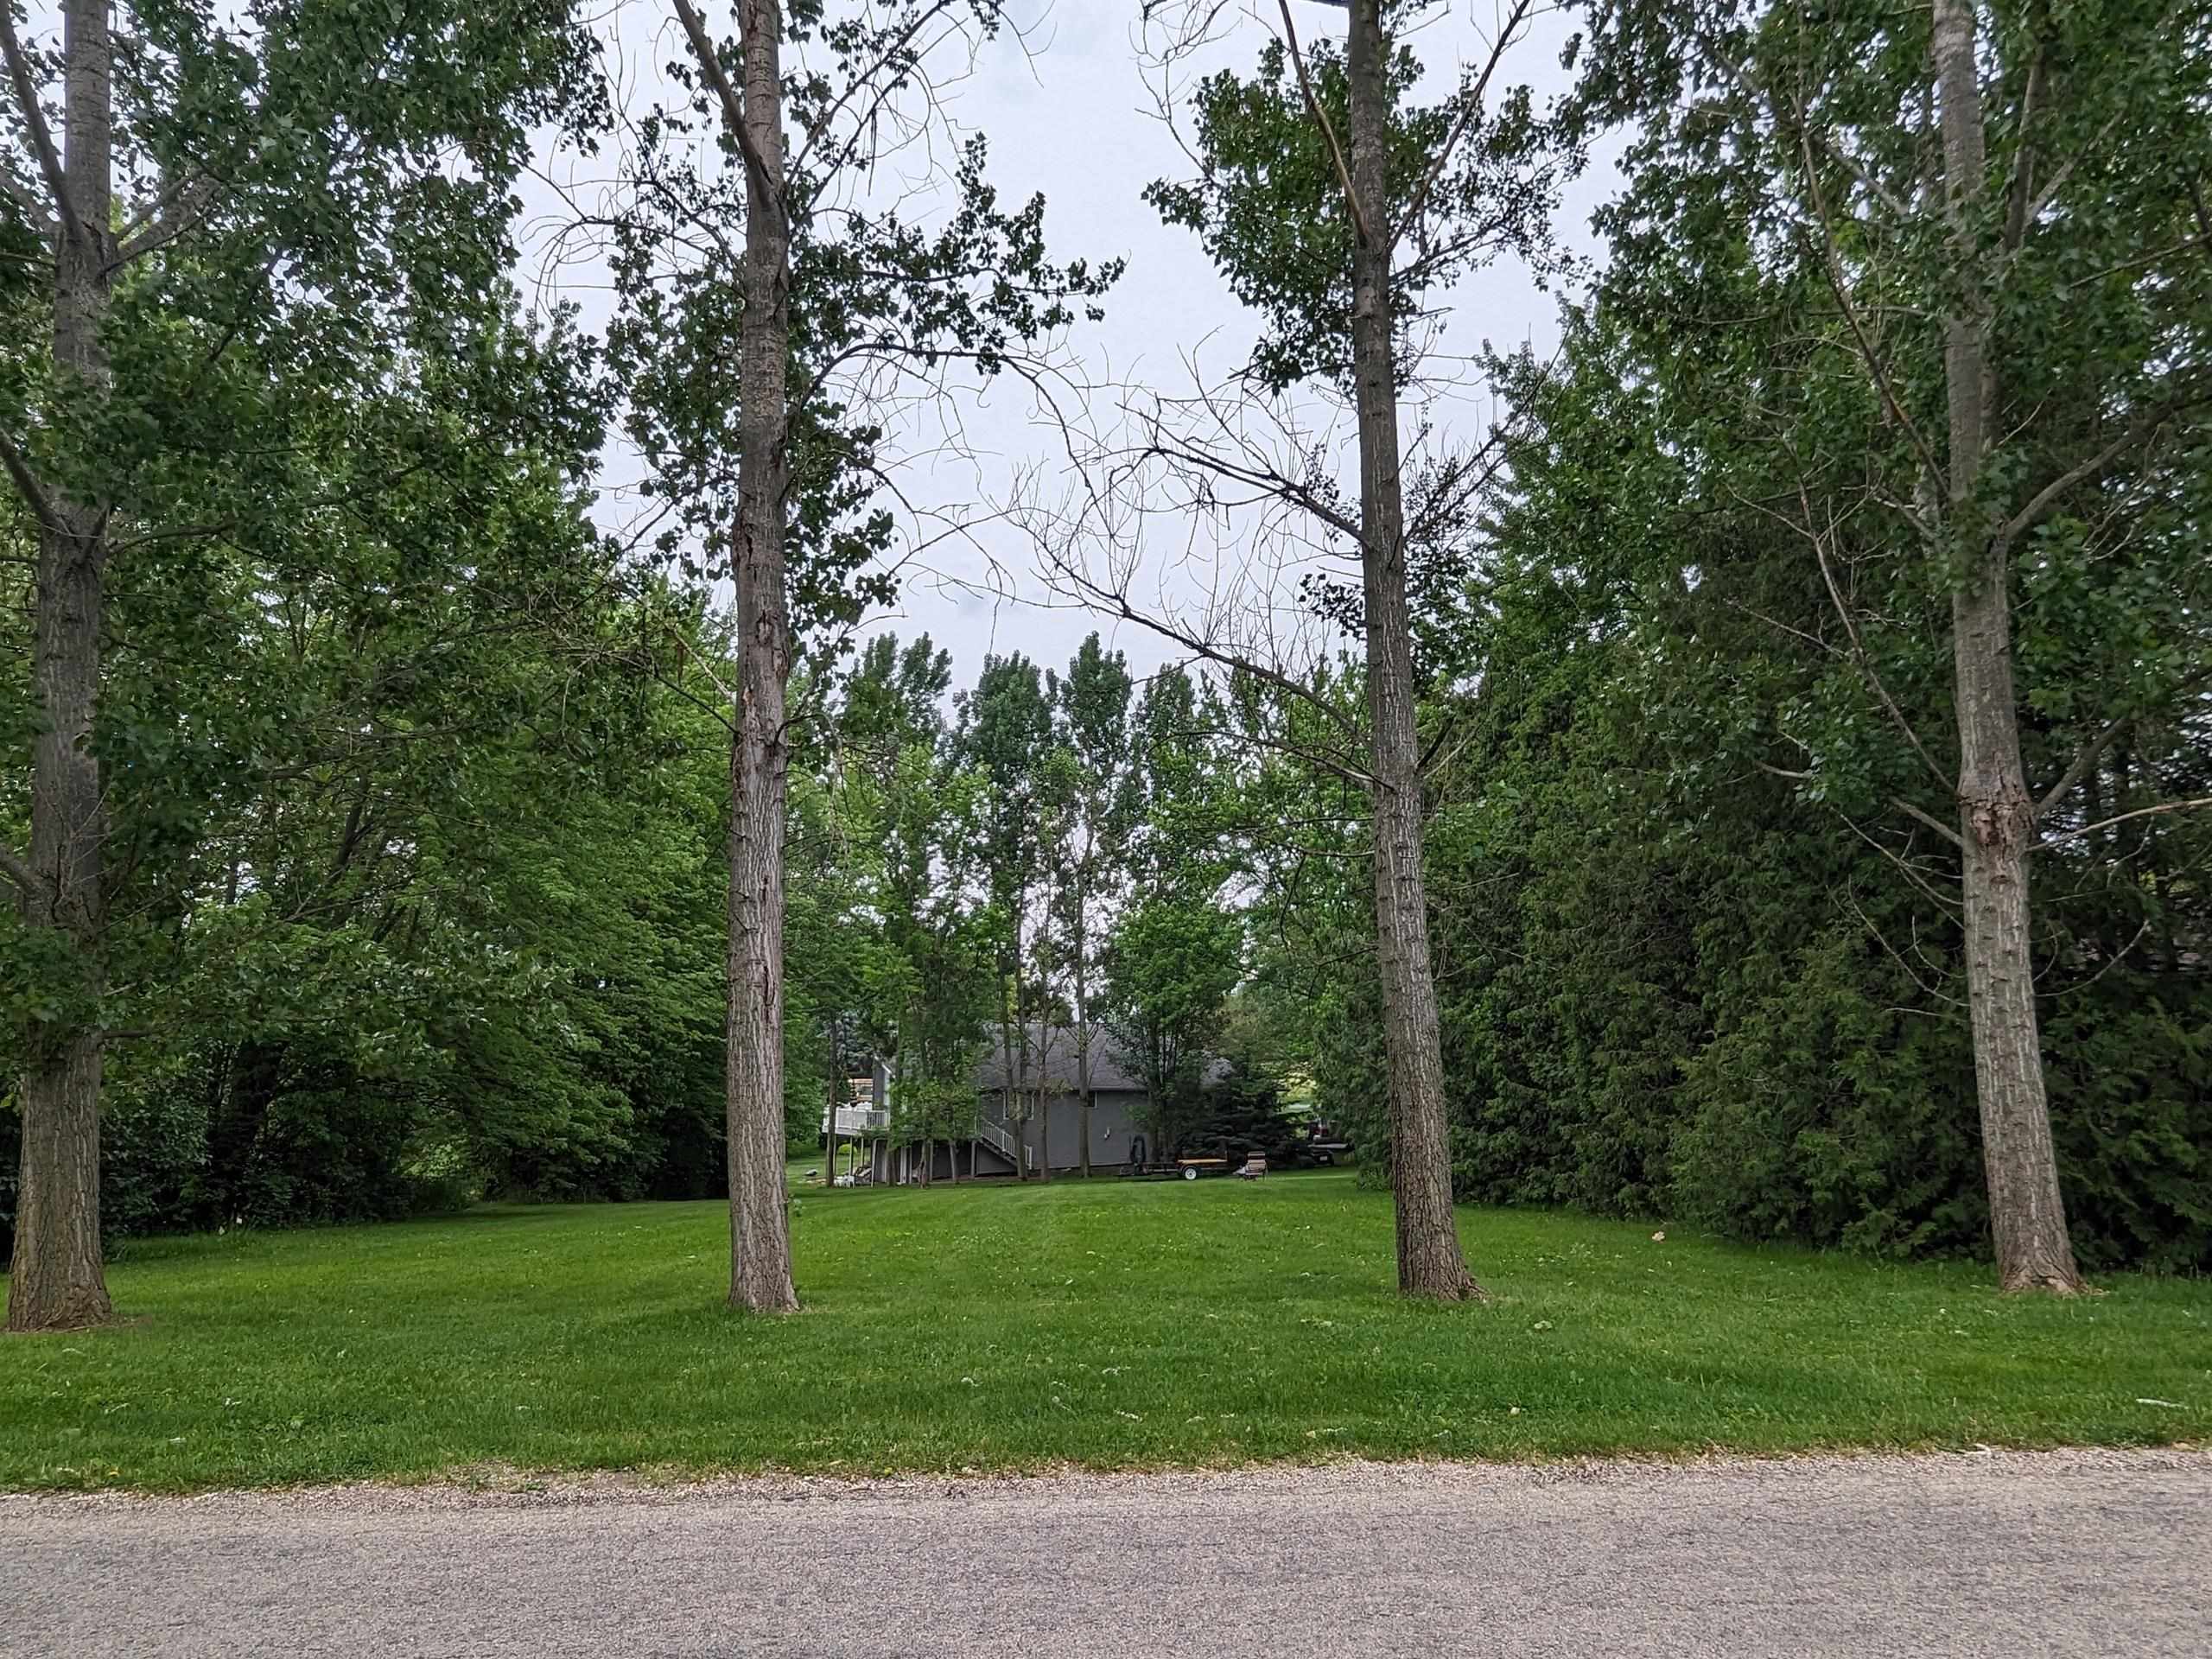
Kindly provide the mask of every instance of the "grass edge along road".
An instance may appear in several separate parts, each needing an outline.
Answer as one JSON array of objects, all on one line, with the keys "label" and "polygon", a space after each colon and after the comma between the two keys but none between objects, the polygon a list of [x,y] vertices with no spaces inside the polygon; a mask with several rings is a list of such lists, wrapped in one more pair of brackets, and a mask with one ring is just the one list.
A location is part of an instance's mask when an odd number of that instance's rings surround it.
[{"label": "grass edge along road", "polygon": [[1462,1236],[1493,1301],[1464,1308],[1407,1303],[1394,1294],[1389,1198],[1329,1172],[1261,1181],[802,1192],[794,1220],[804,1313],[775,1321],[726,1310],[727,1215],[720,1204],[489,1208],[419,1223],[146,1241],[124,1249],[111,1277],[124,1325],[100,1332],[0,1340],[0,1488],[182,1490],[467,1475],[469,1471],[883,1473],[1206,1466],[1344,1457],[1502,1459],[1945,1446],[2159,1444],[2212,1437],[2212,1282],[2115,1275],[2091,1299],[1999,1298],[1979,1263],[1901,1264],[1735,1244],[1555,1212],[1462,1210]]}]

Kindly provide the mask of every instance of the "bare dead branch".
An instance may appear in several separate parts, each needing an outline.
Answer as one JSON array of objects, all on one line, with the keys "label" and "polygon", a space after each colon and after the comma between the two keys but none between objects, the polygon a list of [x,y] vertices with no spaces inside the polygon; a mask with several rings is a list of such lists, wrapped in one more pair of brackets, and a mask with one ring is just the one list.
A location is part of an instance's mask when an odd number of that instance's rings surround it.
[{"label": "bare dead branch", "polygon": [[1848,655],[1831,643],[1772,616],[1732,600],[1724,599],[1723,602],[1727,607],[1782,632],[1793,636],[1824,653],[1840,657]]},{"label": "bare dead branch", "polygon": [[[1249,724],[1232,728],[1204,726],[1178,728],[1184,736],[1227,738],[1285,754],[1327,772],[1348,785],[1364,791],[1372,787],[1371,775],[1351,760],[1339,750],[1322,747],[1254,729]],[[1285,842],[1284,849],[1304,853],[1316,850]],[[1224,830],[1235,831],[1237,826],[1223,826]],[[1152,626],[1139,618],[1139,626]]]},{"label": "bare dead branch", "polygon": [[1345,155],[1329,116],[1318,99],[1304,60],[1287,0],[1278,0],[1288,53],[1294,63],[1306,105],[1325,135],[1357,232],[1362,242],[1372,242],[1369,222],[1350,175]]},{"label": "bare dead branch", "polygon": [[[1415,768],[1417,774],[1427,777],[1434,770],[1440,770],[1459,756],[1474,735],[1471,728],[1460,729],[1462,724],[1447,717],[1419,755]],[[1454,737],[1456,732],[1457,739],[1447,752],[1445,747],[1446,740]]]},{"label": "bare dead branch", "polygon": [[44,492],[22,451],[3,433],[0,433],[0,460],[25,502],[41,525],[51,531],[60,530],[60,519],[51,500]]},{"label": "bare dead branch", "polygon": [[698,652],[686,635],[671,622],[663,618],[664,625],[684,657],[697,667],[723,699],[723,708],[715,712],[724,725],[734,730],[727,710],[735,703],[735,690],[716,674],[706,658]]},{"label": "bare dead branch", "polygon": [[2112,721],[2079,751],[2063,776],[2035,804],[2034,816],[2040,820],[2070,793],[2122,733],[2131,726],[2137,716],[2132,713]]},{"label": "bare dead branch", "polygon": [[773,174],[747,126],[742,99],[725,73],[717,51],[696,10],[686,0],[671,0],[702,74],[717,96],[726,128],[739,147],[749,173],[762,198],[780,223],[785,220],[785,206],[773,181]]},{"label": "bare dead branch", "polygon": [[30,220],[33,227],[41,238],[51,238],[59,230],[59,224],[45,197],[21,181],[13,172],[0,168],[0,189],[16,203]]},{"label": "bare dead branch", "polygon": [[2049,834],[2030,851],[2045,850],[2066,841],[2077,839],[2118,824],[2142,818],[2212,806],[2212,796],[2203,796],[2165,803],[2123,813],[2077,828]]},{"label": "bare dead branch", "polygon": [[1927,827],[1955,846],[1963,849],[1964,842],[1960,833],[1916,806],[1901,798],[1891,797],[1890,804]]},{"label": "bare dead branch", "polygon": [[2087,979],[2065,988],[2056,994],[2060,996],[2076,995],[2088,988],[2120,964],[2150,931],[2155,918],[2147,917],[2132,938]]},{"label": "bare dead branch", "polygon": [[[1357,729],[1344,714],[1291,676],[1245,652],[1218,642],[1168,616],[1142,609],[1133,603],[1124,590],[1099,582],[1060,555],[1046,548],[1044,555],[1060,580],[1108,615],[1135,624],[1232,673],[1245,675],[1282,692],[1319,713],[1330,724],[1356,738]],[[1332,767],[1370,787],[1373,784],[1372,775],[1339,755]]]},{"label": "bare dead branch", "polygon": [[[851,77],[842,93],[812,122],[797,156],[793,157],[787,170],[794,177],[803,172],[816,147],[861,88],[879,85],[876,79],[894,57],[905,50],[930,22],[955,8],[959,0],[936,0],[912,14],[906,26],[886,43],[872,65]],[[866,116],[856,120],[857,126],[866,126]]]},{"label": "bare dead branch", "polygon": [[114,264],[118,268],[166,246],[189,232],[205,216],[215,196],[216,181],[206,174],[188,174],[172,182],[152,206],[124,227]]},{"label": "bare dead branch", "polygon": [[2178,254],[2187,254],[2201,249],[2212,249],[2212,234],[2192,237],[2120,262],[2069,281],[2065,285],[2068,291],[2092,285],[2112,276],[2152,266]]},{"label": "bare dead branch", "polygon": [[1965,1001],[1943,992],[1923,980],[1906,958],[1891,945],[1881,931],[1866,914],[1853,896],[1846,893],[1845,900],[1868,933],[1902,969],[1924,995],[1955,1007],[1964,1007],[1967,1006]]},{"label": "bare dead branch", "polygon": [[1307,487],[1268,467],[1238,464],[1195,445],[1157,440],[1142,453],[1191,467],[1249,486],[1300,508],[1357,542],[1361,534],[1357,524],[1345,514],[1327,505]]},{"label": "bare dead branch", "polygon": [[2007,190],[2008,207],[2003,245],[2008,251],[2017,249],[2024,238],[2029,219],[2029,206],[2033,195],[2033,176],[2036,150],[2033,135],[2036,123],[2042,111],[2042,96],[2044,87],[2046,53],[2040,44],[2031,58],[2023,92],[2016,142],[2017,147],[2012,177]]},{"label": "bare dead branch", "polygon": [[2205,399],[2209,393],[2199,386],[2177,398],[2169,400],[2140,413],[2113,441],[2041,488],[2004,527],[1999,535],[2008,542],[2034,526],[2074,487],[2096,475],[2129,449],[2148,440],[2169,418]]},{"label": "bare dead branch", "polygon": [[[1954,845],[1962,848],[1964,843],[1960,834],[1923,810],[1901,798],[1891,797],[1889,804],[1910,817]],[[1753,764],[1762,771],[1780,779],[1796,781],[1812,781],[1819,775],[1814,772],[1783,768],[1762,760],[1754,760]]]},{"label": "bare dead branch", "polygon": [[1810,499],[1801,477],[1797,485],[1801,512],[1806,516],[1802,524],[1730,487],[1729,493],[1742,505],[1779,523],[1807,540],[1812,547],[1834,608],[1844,627],[1851,646],[1850,658],[1899,731],[1936,781],[1948,791],[1955,784],[1938,767],[1875,669],[1829,563],[1824,535],[1814,526]]},{"label": "bare dead branch", "polygon": [[[1948,789],[1955,784],[1936,763],[1875,669],[1839,587],[1826,552],[1825,539],[1815,532],[1811,537],[1826,588],[1848,636],[1859,666],[1894,723],[1934,779]],[[1805,509],[1809,518],[1809,501],[1804,502]]]},{"label": "bare dead branch", "polygon": [[[2057,170],[2027,205],[2020,220],[2023,239],[2026,227],[2032,225],[2051,205],[2076,171],[2082,160],[2086,156],[2108,154],[2108,142],[2123,117],[2132,112],[2125,103],[2102,126],[2094,138],[2076,150]],[[2007,257],[2018,251],[2018,243],[2012,245]]]},{"label": "bare dead branch", "polygon": [[[2065,773],[2037,803],[2034,813],[2038,819],[2046,815],[2077,785],[2120,735],[2141,717],[2139,711],[2120,715],[2108,723],[2079,751]],[[2173,690],[2177,697],[2212,682],[2212,668],[2185,677]]]},{"label": "bare dead branch", "polygon": [[1800,147],[1820,235],[1822,270],[1866,365],[1891,417],[1909,436],[1929,479],[1941,480],[1945,475],[1929,442],[1904,408],[1891,378],[1886,361],[1875,347],[1852,300],[1834,238],[1834,228],[1802,107],[1796,111]]},{"label": "bare dead branch", "polygon": [[1961,907],[1959,899],[1938,892],[1912,863],[1883,842],[1868,833],[1848,816],[1838,813],[1858,837],[1895,864],[1912,885],[1947,912],[1958,912]]},{"label": "bare dead branch", "polygon": [[12,4],[0,3],[0,54],[4,54],[10,80],[30,143],[52,198],[60,225],[72,235],[80,235],[84,230],[71,200],[62,162],[39,99],[31,67],[16,32]]},{"label": "bare dead branch", "polygon": [[[1405,213],[1391,229],[1390,243],[1394,248],[1409,226],[1416,224],[1424,213],[1430,196],[1450,157],[1473,118],[1480,114],[1490,81],[1507,50],[1516,42],[1522,24],[1532,8],[1533,0],[1516,1],[1471,90],[1465,94],[1463,106],[1430,165]],[[1283,10],[1287,19],[1287,0]]]}]

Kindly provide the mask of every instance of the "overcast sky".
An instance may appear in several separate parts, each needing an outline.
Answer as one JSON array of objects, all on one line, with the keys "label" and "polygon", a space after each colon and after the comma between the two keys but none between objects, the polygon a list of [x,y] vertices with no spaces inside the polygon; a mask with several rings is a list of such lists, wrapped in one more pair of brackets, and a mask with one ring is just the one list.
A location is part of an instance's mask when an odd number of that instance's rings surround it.
[{"label": "overcast sky", "polygon": [[[1141,382],[1169,392],[1191,385],[1190,355],[1215,374],[1241,364],[1255,336],[1255,320],[1232,297],[1190,232],[1164,226],[1140,194],[1153,179],[1188,175],[1189,165],[1158,116],[1135,32],[1136,0],[1031,0],[1025,41],[1000,40],[945,94],[952,120],[989,137],[991,176],[1005,202],[1046,195],[1047,238],[1056,257],[1126,258],[1128,272],[1105,301],[1105,321],[1079,327],[1066,344],[1092,381]],[[968,540],[939,541],[908,579],[901,607],[875,625],[908,636],[925,630],[954,652],[958,681],[971,679],[984,652],[1019,649],[1049,664],[1061,664],[1095,626],[1144,671],[1181,653],[1140,627],[1051,604],[1025,536],[986,524]],[[904,482],[918,501],[988,503],[1026,468],[1056,473],[1057,435],[1034,420],[1031,394],[1008,379],[959,400],[953,416],[982,464],[916,460]],[[1444,353],[1472,353],[1484,340],[1547,349],[1556,340],[1559,294],[1539,292],[1526,271],[1506,261],[1477,274],[1450,298]],[[633,112],[668,93],[655,68],[681,51],[681,38],[664,0],[634,0],[613,10],[603,26]],[[1433,81],[1484,55],[1497,18],[1489,0],[1450,0],[1415,39]],[[1555,13],[1539,19],[1507,60],[1502,79],[1532,86],[1541,104],[1567,90],[1559,60],[1567,22]],[[1616,183],[1608,150],[1571,191],[1558,229],[1591,254],[1589,213]],[[1249,69],[1279,19],[1273,0],[1253,6],[1217,51],[1215,60]],[[612,527],[634,519],[637,458],[617,451],[607,457],[600,517]],[[594,322],[603,316],[602,274],[587,262],[559,271],[556,284]],[[1293,11],[1302,39],[1342,35],[1344,14],[1332,7],[1297,0]],[[541,228],[561,214],[558,194],[541,183],[526,194],[530,219]],[[1440,423],[1475,426],[1482,412],[1473,401],[1453,401],[1434,412]],[[906,427],[899,443],[917,457],[941,448],[938,431]],[[581,187],[606,166],[561,162],[557,176]],[[733,29],[728,0],[712,0],[703,8],[711,29]],[[1170,601],[1188,574],[1166,569],[1148,578]]]}]

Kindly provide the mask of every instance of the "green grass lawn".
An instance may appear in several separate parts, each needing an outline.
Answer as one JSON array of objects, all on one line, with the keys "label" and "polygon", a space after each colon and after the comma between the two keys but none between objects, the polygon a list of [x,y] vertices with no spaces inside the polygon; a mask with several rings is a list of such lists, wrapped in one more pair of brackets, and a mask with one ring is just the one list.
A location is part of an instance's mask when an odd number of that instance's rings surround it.
[{"label": "green grass lawn", "polygon": [[797,1201],[798,1271],[808,1310],[790,1320],[748,1319],[724,1309],[726,1213],[717,1204],[492,1209],[417,1224],[161,1241],[129,1246],[110,1274],[124,1325],[100,1332],[0,1340],[0,1487],[177,1489],[510,1469],[943,1471],[1201,1464],[1344,1455],[1516,1459],[1585,1453],[2175,1440],[2212,1433],[2212,1283],[2115,1278],[2101,1298],[2001,1300],[1976,1266],[1904,1266],[1735,1246],[1560,1214],[1463,1211],[1461,1232],[1493,1303],[1452,1308],[1405,1304],[1395,1296],[1388,1199],[1326,1172],[1264,1180],[807,1192]]}]

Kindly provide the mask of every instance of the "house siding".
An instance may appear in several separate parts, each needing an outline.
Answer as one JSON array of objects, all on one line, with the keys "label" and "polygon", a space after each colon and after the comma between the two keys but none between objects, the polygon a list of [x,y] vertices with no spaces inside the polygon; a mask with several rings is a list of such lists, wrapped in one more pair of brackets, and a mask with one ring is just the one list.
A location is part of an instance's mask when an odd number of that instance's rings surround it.
[{"label": "house siding", "polygon": [[[1140,1133],[1147,1097],[1137,1090],[1094,1090],[1094,1104],[1090,1117],[1090,1163],[1094,1168],[1119,1168],[1129,1160],[1132,1138]],[[1082,1167],[1080,1100],[1072,1091],[1048,1096],[1045,1114],[1033,1117],[1025,1128],[1025,1142],[1033,1155],[1042,1145],[1049,1166],[1056,1172]]]},{"label": "house siding", "polygon": [[[1033,1096],[1028,1119],[1009,1122],[1003,1061],[995,1052],[986,1057],[978,1073],[978,1116],[1014,1135],[1033,1161],[1040,1159],[1055,1173],[1078,1170],[1083,1166],[1080,1100],[1071,1084],[1075,1064],[1072,1033],[1058,1030],[1037,1034],[1033,1077],[1042,1075],[1057,1085],[1039,1109]],[[1130,1162],[1134,1141],[1143,1136],[1150,1096],[1102,1039],[1092,1050],[1093,1103],[1090,1125],[1090,1163],[1094,1170],[1117,1171]],[[902,1171],[919,1175],[920,1149],[917,1147],[904,1159],[879,1136],[875,1179],[887,1183],[902,1179]],[[1014,1175],[1011,1160],[986,1141],[975,1146],[976,1173],[986,1179]],[[888,1068],[880,1059],[874,1067],[874,1104],[882,1109],[890,1099],[892,1080]],[[931,1180],[951,1179],[951,1151],[940,1141],[930,1162]],[[966,1141],[960,1154],[962,1179],[969,1174]]]}]

